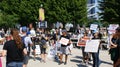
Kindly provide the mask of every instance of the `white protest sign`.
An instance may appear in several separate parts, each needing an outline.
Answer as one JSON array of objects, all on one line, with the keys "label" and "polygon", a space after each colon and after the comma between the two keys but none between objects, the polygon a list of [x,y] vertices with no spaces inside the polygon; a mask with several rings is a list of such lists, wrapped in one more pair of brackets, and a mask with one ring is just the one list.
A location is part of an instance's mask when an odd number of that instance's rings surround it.
[{"label": "white protest sign", "polygon": [[40,54],[41,53],[40,49],[40,45],[35,45],[36,47],[35,52],[36,50],[36,54]]},{"label": "white protest sign", "polygon": [[62,37],[59,42],[60,43],[64,45],[67,45],[69,41],[69,39],[65,38]]},{"label": "white protest sign", "polygon": [[100,44],[100,40],[87,40],[85,47],[85,52],[90,52],[94,53],[98,52],[99,44]]},{"label": "white protest sign", "polygon": [[51,46],[48,52],[48,56],[47,54],[48,59],[54,59],[55,55],[56,55],[54,47]]},{"label": "white protest sign", "polygon": [[117,24],[110,24],[108,30],[109,34],[111,34],[115,33],[115,30],[118,29],[116,28],[120,26]]},{"label": "white protest sign", "polygon": [[90,29],[91,30],[96,30],[98,27],[98,25],[96,24],[91,24]]}]

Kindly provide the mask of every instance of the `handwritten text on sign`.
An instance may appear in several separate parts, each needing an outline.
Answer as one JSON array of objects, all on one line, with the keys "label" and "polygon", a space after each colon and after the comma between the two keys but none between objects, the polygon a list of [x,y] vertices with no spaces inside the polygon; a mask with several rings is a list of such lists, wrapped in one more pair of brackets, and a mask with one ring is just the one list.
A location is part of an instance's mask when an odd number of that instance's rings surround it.
[{"label": "handwritten text on sign", "polygon": [[70,40],[62,37],[60,40],[60,43],[64,45],[67,45],[69,41]]},{"label": "handwritten text on sign", "polygon": [[98,52],[99,44],[100,44],[100,40],[96,40],[98,39],[94,40],[90,40],[86,41],[85,50],[85,52],[91,52],[95,53]]}]

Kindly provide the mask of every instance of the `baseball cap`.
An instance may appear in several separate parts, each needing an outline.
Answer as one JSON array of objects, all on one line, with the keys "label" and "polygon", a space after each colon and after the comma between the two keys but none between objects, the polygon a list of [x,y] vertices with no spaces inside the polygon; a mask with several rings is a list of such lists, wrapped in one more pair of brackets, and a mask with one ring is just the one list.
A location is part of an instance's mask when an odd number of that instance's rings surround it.
[{"label": "baseball cap", "polygon": [[32,33],[28,32],[27,31],[27,35],[30,35]]},{"label": "baseball cap", "polygon": [[27,32],[27,27],[25,26],[23,27],[22,28],[22,32]]}]

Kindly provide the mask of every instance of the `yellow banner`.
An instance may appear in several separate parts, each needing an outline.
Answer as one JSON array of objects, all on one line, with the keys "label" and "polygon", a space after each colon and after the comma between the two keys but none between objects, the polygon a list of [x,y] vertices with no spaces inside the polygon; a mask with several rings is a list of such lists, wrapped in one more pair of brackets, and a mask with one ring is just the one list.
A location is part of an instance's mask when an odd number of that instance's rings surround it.
[{"label": "yellow banner", "polygon": [[39,19],[40,21],[44,21],[45,20],[44,11],[44,10],[45,9],[41,8],[39,10]]}]

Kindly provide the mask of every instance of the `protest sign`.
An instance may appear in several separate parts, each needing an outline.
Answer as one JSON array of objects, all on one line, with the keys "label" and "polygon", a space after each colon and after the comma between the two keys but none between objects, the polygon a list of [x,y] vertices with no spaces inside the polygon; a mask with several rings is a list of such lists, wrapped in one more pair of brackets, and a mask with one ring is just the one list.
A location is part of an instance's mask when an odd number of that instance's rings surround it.
[{"label": "protest sign", "polygon": [[116,28],[120,26],[117,24],[110,24],[108,29],[108,33],[111,34],[115,33]]},{"label": "protest sign", "polygon": [[47,21],[43,21],[41,22],[38,23],[39,28],[47,28]]},{"label": "protest sign", "polygon": [[59,42],[60,43],[64,45],[67,45],[69,41],[69,39],[62,37]]},{"label": "protest sign", "polygon": [[52,45],[48,51],[48,56],[47,54],[48,59],[53,60],[54,60],[54,58],[56,54],[56,52],[53,46]]},{"label": "protest sign", "polygon": [[86,41],[90,39],[89,37],[84,37],[80,39],[79,39],[77,43],[77,46],[80,46],[85,47],[86,43]]},{"label": "protest sign", "polygon": [[95,53],[98,52],[99,44],[100,44],[100,40],[87,40],[86,43],[85,48],[85,52],[91,52]]},{"label": "protest sign", "polygon": [[85,46],[86,42],[84,41],[79,41],[77,44],[77,46]]},{"label": "protest sign", "polygon": [[91,24],[90,29],[91,30],[97,30],[98,26],[97,24]]},{"label": "protest sign", "polygon": [[40,45],[35,45],[36,47],[35,52],[36,50],[36,54],[40,54],[41,53],[40,49]]}]

